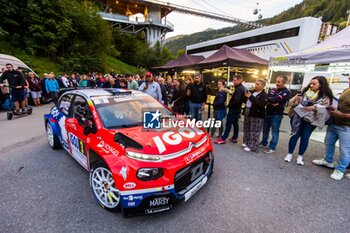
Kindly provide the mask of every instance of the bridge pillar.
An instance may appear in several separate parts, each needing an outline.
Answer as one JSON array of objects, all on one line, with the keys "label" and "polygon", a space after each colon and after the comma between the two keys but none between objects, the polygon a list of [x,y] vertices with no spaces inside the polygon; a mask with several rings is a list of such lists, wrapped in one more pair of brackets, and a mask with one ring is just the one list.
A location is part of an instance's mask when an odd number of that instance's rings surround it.
[{"label": "bridge pillar", "polygon": [[158,26],[154,26],[156,25],[160,25],[162,24],[161,13],[161,8],[160,6],[150,5],[151,6],[147,6],[146,5],[144,14],[145,20],[145,21],[150,24],[147,26],[146,33],[147,42],[152,46],[158,41],[162,44],[164,39],[164,36],[162,36],[163,32],[162,28]]}]

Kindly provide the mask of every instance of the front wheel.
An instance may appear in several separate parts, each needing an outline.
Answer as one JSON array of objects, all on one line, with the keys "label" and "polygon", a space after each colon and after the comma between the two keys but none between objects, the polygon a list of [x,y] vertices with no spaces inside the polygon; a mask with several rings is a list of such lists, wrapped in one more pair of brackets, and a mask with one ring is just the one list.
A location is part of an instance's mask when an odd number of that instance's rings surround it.
[{"label": "front wheel", "polygon": [[98,203],[104,208],[110,211],[120,211],[120,191],[116,188],[114,179],[112,174],[106,165],[102,163],[98,163],[91,168],[90,175],[90,186],[95,197]]},{"label": "front wheel", "polygon": [[52,127],[48,121],[46,125],[46,129],[49,145],[50,145],[52,149],[56,150],[60,148],[60,145],[58,137],[54,134]]}]

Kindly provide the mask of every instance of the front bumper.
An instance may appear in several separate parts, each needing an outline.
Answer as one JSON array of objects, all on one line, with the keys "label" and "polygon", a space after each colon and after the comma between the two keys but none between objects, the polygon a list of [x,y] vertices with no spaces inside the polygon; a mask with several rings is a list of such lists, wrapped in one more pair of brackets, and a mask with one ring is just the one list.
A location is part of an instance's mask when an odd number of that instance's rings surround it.
[{"label": "front bumper", "polygon": [[207,154],[188,166],[177,171],[174,180],[174,184],[166,186],[154,188],[137,190],[123,191],[121,193],[121,205],[124,212],[136,214],[152,214],[170,210],[173,206],[175,204],[180,201],[187,201],[201,189],[206,184],[209,177],[213,173],[214,160],[212,152],[208,152]]}]

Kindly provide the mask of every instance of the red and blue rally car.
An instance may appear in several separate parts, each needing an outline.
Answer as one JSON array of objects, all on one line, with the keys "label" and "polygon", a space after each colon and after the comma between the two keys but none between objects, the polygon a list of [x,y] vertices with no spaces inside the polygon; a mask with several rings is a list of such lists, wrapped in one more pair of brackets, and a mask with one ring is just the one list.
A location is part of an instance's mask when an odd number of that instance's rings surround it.
[{"label": "red and blue rally car", "polygon": [[[126,216],[135,213],[143,213],[150,214],[169,210],[176,201],[186,201],[198,191],[207,181],[213,170],[214,161],[212,144],[209,136],[202,128],[190,127],[180,127],[182,124],[171,124],[167,127],[159,127],[159,125],[153,125],[152,121],[167,118],[173,114],[170,110],[148,95],[138,91],[131,91],[115,89],[85,89],[70,91],[63,94],[58,102],[44,118],[49,144],[54,150],[62,147],[90,173],[90,184],[93,194],[100,205],[109,210],[122,210]],[[170,121],[182,121],[181,119],[175,118]],[[149,122],[145,124],[146,117]]]}]

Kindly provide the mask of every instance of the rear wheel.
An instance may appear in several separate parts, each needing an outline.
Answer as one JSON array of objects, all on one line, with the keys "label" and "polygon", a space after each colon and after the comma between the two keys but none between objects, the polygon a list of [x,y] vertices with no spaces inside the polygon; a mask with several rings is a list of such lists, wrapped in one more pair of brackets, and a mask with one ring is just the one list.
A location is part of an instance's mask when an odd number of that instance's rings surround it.
[{"label": "rear wheel", "polygon": [[49,144],[51,147],[51,148],[55,150],[60,148],[60,145],[58,137],[54,134],[52,127],[48,121],[46,125],[46,130]]},{"label": "rear wheel", "polygon": [[13,117],[13,113],[12,112],[8,112],[7,115],[7,120],[12,120]]},{"label": "rear wheel", "polygon": [[112,174],[107,166],[103,163],[98,163],[93,166],[90,172],[90,186],[95,197],[98,203],[104,208],[110,211],[120,211],[120,191],[116,187],[114,179]]}]

